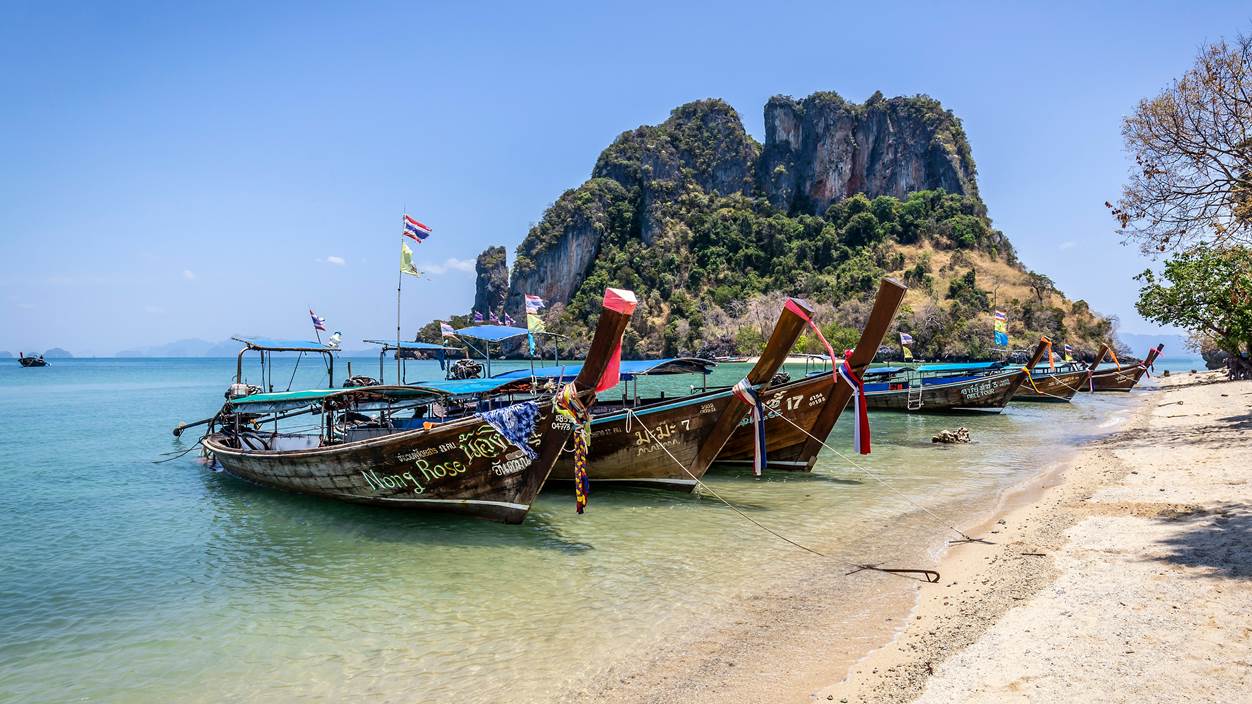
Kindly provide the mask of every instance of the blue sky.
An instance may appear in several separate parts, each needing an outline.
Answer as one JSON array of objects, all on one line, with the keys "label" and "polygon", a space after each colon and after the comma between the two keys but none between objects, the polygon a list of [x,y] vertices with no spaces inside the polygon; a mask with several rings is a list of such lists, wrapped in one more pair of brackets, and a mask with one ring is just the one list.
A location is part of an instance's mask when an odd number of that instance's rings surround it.
[{"label": "blue sky", "polygon": [[933,3],[631,3],[609,10],[592,3],[484,3],[458,10],[455,3],[220,3],[198,8],[191,3],[9,3],[0,29],[0,350],[39,350],[55,345],[97,355],[189,337],[220,340],[238,332],[307,337],[309,305],[352,340],[392,333],[401,207],[436,229],[416,255],[433,273],[427,281],[405,281],[405,334],[425,321],[470,308],[473,258],[487,245],[504,244],[510,253],[557,195],[587,178],[600,150],[622,131],[664,119],[672,108],[689,100],[719,96],[738,108],[750,133],[763,140],[762,107],[770,95],[832,90],[858,102],[879,89],[888,96],[928,93],[958,114],[971,138],[982,194],[996,226],[1007,232],[1025,263],[1137,333],[1156,329],[1134,314],[1135,274],[1150,262],[1118,242],[1103,202],[1118,195],[1127,167],[1119,132],[1121,118],[1187,68],[1201,43],[1252,29],[1252,7],[1235,3],[1131,3],[1094,9],[1085,3],[964,3],[946,10]]}]

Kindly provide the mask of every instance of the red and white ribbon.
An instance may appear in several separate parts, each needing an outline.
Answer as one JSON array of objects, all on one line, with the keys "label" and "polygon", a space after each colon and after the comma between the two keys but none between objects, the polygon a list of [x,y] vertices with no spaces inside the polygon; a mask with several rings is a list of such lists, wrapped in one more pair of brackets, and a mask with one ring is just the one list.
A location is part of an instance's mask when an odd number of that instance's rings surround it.
[{"label": "red and white ribbon", "polygon": [[868,416],[867,400],[862,380],[857,376],[850,363],[851,351],[845,352],[844,361],[836,367],[836,372],[839,378],[849,385],[852,390],[852,402],[856,416],[853,435],[854,450],[860,454],[865,455],[870,454],[871,448],[870,426]]},{"label": "red and white ribbon", "polygon": [[733,395],[741,401],[750,407],[753,426],[754,450],[754,457],[753,468],[755,476],[761,476],[767,462],[766,457],[765,411],[758,394],[747,379],[743,379],[732,388]]}]

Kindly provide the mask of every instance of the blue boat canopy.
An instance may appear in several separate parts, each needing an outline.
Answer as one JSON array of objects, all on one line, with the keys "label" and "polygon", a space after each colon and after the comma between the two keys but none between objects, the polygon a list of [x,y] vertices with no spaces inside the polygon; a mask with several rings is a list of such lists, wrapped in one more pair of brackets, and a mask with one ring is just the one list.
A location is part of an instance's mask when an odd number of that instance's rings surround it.
[{"label": "blue boat canopy", "polygon": [[438,391],[455,396],[476,395],[507,392],[510,386],[525,386],[524,382],[529,382],[529,376],[524,379],[508,378],[471,379],[459,380],[436,380],[419,382],[420,387]]},{"label": "blue boat canopy", "polygon": [[448,396],[448,392],[425,386],[371,386],[334,389],[317,389],[253,394],[228,401],[227,405],[244,413],[265,413],[280,412],[318,405],[328,400],[341,398],[354,401],[353,408],[383,407],[404,401],[421,401]]},{"label": "blue boat canopy", "polygon": [[[623,380],[630,380],[639,376],[690,373],[709,373],[717,365],[713,361],[701,358],[686,357],[652,360],[629,360],[620,362],[620,373]],[[533,370],[527,369],[514,370],[494,375],[494,379],[527,379],[531,378],[571,380],[581,371],[582,363],[578,362],[567,365],[542,367]]]},{"label": "blue boat canopy", "polygon": [[367,339],[362,341],[371,344],[381,345],[384,351],[396,349],[423,351],[461,352],[464,348],[448,347],[436,344],[421,342],[401,341],[398,346],[395,340],[388,341],[384,340]]},{"label": "blue boat canopy", "polygon": [[990,369],[994,367],[1001,366],[1001,362],[981,362],[977,363],[960,363],[932,364],[920,365],[917,370],[923,372],[964,371]]},{"label": "blue boat canopy", "polygon": [[456,330],[456,334],[460,337],[464,337],[492,342],[498,342],[529,335],[528,329],[497,325],[478,325]]},{"label": "blue boat canopy", "polygon": [[329,347],[325,344],[314,341],[300,340],[284,340],[261,338],[232,337],[231,339],[243,343],[249,350],[276,351],[312,352],[339,352],[338,348]]}]

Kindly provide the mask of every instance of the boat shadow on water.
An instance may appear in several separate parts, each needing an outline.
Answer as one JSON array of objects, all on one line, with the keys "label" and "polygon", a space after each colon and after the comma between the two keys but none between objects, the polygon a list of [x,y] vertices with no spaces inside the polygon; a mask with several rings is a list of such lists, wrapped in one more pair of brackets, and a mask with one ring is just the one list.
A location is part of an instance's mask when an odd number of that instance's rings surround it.
[{"label": "boat shadow on water", "polygon": [[579,552],[594,549],[591,545],[562,537],[559,524],[538,511],[529,516],[522,524],[513,526],[452,513],[423,512],[345,502],[329,502],[316,496],[279,491],[251,483],[221,470],[197,463],[207,497],[212,504],[219,523],[247,533],[254,543],[260,534],[290,547],[292,531],[314,530],[320,540],[346,540],[366,543],[461,547],[498,547]]}]

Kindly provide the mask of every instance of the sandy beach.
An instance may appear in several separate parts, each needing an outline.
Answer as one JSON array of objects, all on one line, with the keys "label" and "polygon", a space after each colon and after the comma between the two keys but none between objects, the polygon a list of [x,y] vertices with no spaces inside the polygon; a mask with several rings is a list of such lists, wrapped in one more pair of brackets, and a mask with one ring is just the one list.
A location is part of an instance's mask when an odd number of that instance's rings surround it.
[{"label": "sandy beach", "polygon": [[[881,575],[836,579],[832,569],[817,570],[808,580],[746,606],[735,617],[659,650],[654,660],[619,672],[570,698],[582,701],[878,702],[1237,701],[1252,688],[1252,463],[1252,382],[1223,383],[1215,373],[1164,378],[1159,389],[1139,390],[1131,417],[1110,435],[1081,447],[1067,460],[1006,493],[995,513],[963,530],[987,541],[955,544],[944,551],[937,565],[943,579],[934,586],[888,578]],[[835,599],[864,599],[865,619],[853,624],[836,620]]]}]

